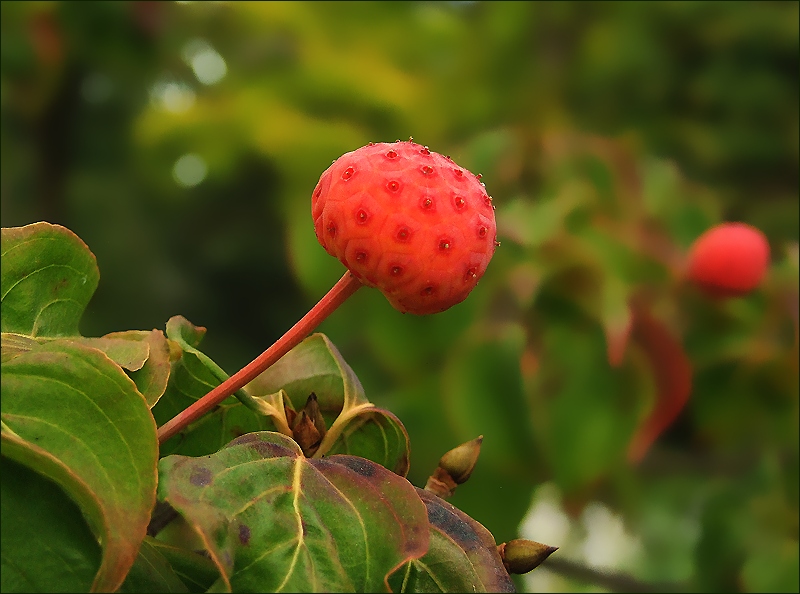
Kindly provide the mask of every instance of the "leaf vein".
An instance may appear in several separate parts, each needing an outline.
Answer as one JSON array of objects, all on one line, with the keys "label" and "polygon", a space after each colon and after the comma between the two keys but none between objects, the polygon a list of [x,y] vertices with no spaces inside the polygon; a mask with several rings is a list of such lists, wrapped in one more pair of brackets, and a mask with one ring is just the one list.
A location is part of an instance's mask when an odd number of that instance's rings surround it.
[{"label": "leaf vein", "polygon": [[[97,404],[87,393],[73,385],[58,379],[39,375],[25,373],[21,370],[14,370],[19,375],[23,375],[63,385],[65,387],[84,397],[93,408],[103,416],[116,434],[126,450],[130,464],[133,469],[137,469],[136,459],[128,442],[122,434],[117,425],[108,415],[104,409]],[[114,386],[119,389],[121,388],[112,378],[90,363],[87,363],[91,368],[103,377],[111,381]],[[142,482],[138,472],[133,472],[137,485],[137,493],[141,492]],[[57,424],[52,426],[61,429]],[[113,489],[114,481],[110,481]],[[35,420],[38,417],[28,417]],[[68,436],[70,434],[62,429]],[[42,419],[39,420],[46,422]]]},{"label": "leaf vein", "polygon": [[297,545],[289,567],[283,581],[275,591],[282,591],[288,582],[290,577],[293,572],[297,562],[301,549],[304,545],[302,518],[299,506],[299,499],[301,490],[302,466],[304,459],[295,458],[295,464],[292,481],[292,487],[294,491],[293,506],[297,519],[297,528],[298,532],[297,539]]},{"label": "leaf vein", "polygon": [[69,269],[75,272],[79,276],[85,276],[85,273],[73,267],[66,264],[48,264],[48,265],[37,268],[22,277],[15,282],[0,296],[0,300],[2,300],[18,285],[32,276],[49,268],[60,267]]},{"label": "leaf vein", "polygon": [[38,329],[40,319],[45,311],[51,306],[57,303],[62,302],[72,302],[76,304],[80,309],[82,306],[82,304],[76,300],[71,298],[59,298],[51,301],[41,307],[34,320],[33,327],[31,331],[33,336],[36,336]]},{"label": "leaf vein", "polygon": [[[11,419],[22,419],[32,421],[46,426],[65,435],[75,442],[83,447],[97,463],[107,480],[107,486],[116,493],[116,488],[115,481],[112,480],[105,467],[100,461],[92,448],[85,442],[68,431],[53,423],[40,418],[30,416],[11,413],[4,413],[3,416],[6,420]],[[58,454],[42,448],[57,459],[63,464],[72,472],[74,472],[73,467],[67,464]]]},{"label": "leaf vein", "polygon": [[[368,583],[370,566],[369,559],[369,541],[365,523],[361,515],[358,510],[349,498],[331,481],[326,476],[322,475],[323,477],[351,508],[356,516],[362,531],[365,550],[365,563],[366,570],[364,576],[364,584]],[[375,488],[372,484],[368,486]]]}]

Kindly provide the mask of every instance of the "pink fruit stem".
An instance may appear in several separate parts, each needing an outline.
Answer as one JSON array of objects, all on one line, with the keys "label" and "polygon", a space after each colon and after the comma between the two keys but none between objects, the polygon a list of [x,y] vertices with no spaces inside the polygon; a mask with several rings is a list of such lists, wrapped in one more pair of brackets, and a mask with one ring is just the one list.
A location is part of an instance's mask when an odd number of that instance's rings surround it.
[{"label": "pink fruit stem", "polygon": [[270,347],[243,368],[159,428],[157,432],[159,444],[161,444],[204,415],[225,399],[250,382],[298,344],[363,285],[351,272],[347,271],[342,277],[315,306]]}]

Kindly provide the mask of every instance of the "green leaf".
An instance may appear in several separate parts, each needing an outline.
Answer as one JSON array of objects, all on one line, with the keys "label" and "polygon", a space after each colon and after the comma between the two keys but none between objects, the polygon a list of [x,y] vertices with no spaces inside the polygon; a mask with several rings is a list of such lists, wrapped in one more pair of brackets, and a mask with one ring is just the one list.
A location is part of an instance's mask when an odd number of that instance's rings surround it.
[{"label": "green leaf", "polygon": [[451,504],[424,490],[416,489],[419,497],[425,504],[430,525],[430,547],[422,558],[410,561],[391,576],[389,582],[393,592],[514,592],[515,588],[498,554],[494,538],[487,529]]},{"label": "green leaf", "polygon": [[141,342],[135,342],[106,337],[96,338],[78,336],[58,338],[44,337],[33,338],[26,335],[10,333],[2,333],[3,351],[5,360],[9,360],[17,355],[34,349],[40,345],[57,341],[67,341],[97,349],[103,352],[113,361],[126,370],[133,371],[140,370],[144,365],[149,355],[149,344]]},{"label": "green leaf", "polygon": [[289,422],[286,412],[287,407],[292,410],[294,409],[284,390],[280,390],[275,393],[262,396],[255,396],[253,400],[257,403],[259,412],[269,418],[269,424],[273,426],[268,429],[273,429],[289,436],[292,436],[292,430],[289,426]]},{"label": "green leaf", "polygon": [[188,588],[190,592],[206,592],[218,578],[219,573],[214,563],[204,556],[195,552],[164,543],[147,536],[144,541],[148,543],[166,559],[175,573]]},{"label": "green leaf", "polygon": [[651,390],[647,370],[642,368],[638,349],[629,348],[629,355],[618,369],[610,367],[605,354],[606,339],[601,327],[574,310],[570,311],[550,296],[548,289],[546,298],[540,298],[541,320],[538,329],[537,349],[538,369],[525,379],[528,399],[536,414],[529,417],[538,447],[537,452],[548,465],[553,478],[565,492],[574,493],[623,463],[625,449],[636,420],[638,400]]},{"label": "green leaf", "polygon": [[313,458],[320,458],[329,452],[353,419],[375,407],[367,399],[360,381],[335,346],[324,334],[315,333],[304,340],[272,366],[247,385],[247,390],[253,394],[272,394],[284,390],[293,409],[298,410],[304,407],[308,397],[312,392],[316,394],[319,406],[328,427],[328,430]]},{"label": "green leaf", "polygon": [[141,368],[134,370],[127,374],[135,381],[138,390],[144,397],[151,408],[157,403],[166,390],[171,369],[169,347],[163,332],[155,329],[150,331],[137,331],[133,330],[108,334],[103,338],[127,341],[147,346],[148,356]]},{"label": "green leaf", "polygon": [[0,248],[3,264],[0,274],[0,330],[10,332],[32,336],[62,336],[77,335],[79,319],[99,283],[99,273],[94,255],[76,235],[62,226],[41,222],[22,227],[3,228],[0,237]]},{"label": "green leaf", "polygon": [[249,391],[254,394],[271,394],[283,389],[288,396],[295,411],[303,408],[311,391],[316,394],[320,408],[324,412],[333,413],[346,412],[360,405],[369,404],[360,381],[335,346],[324,334],[315,333],[305,339],[247,386]]},{"label": "green leaf", "polygon": [[[175,316],[167,322],[167,336],[171,346],[180,353],[179,357],[171,363],[171,369],[165,394],[153,408],[153,414],[158,425],[165,423],[204,395],[211,389],[221,383],[208,368],[197,356],[195,347],[205,334],[206,328],[194,326],[181,316]],[[171,451],[180,440],[179,435],[162,445],[162,452]],[[183,345],[196,352],[186,351]],[[171,337],[178,336],[180,343]]]},{"label": "green leaf", "polygon": [[207,331],[206,327],[199,326],[195,326],[184,317],[179,315],[170,318],[166,325],[166,331],[167,337],[179,343],[182,348],[194,353],[194,347],[198,347]]},{"label": "green leaf", "polygon": [[[207,391],[228,379],[228,374],[212,360],[196,348],[207,330],[203,327],[197,327],[181,316],[174,316],[167,322],[167,336],[183,350],[183,364],[187,371],[203,383],[203,393],[195,397],[200,399]],[[239,389],[234,395],[242,404],[257,414],[272,417],[272,422],[277,429],[287,435],[291,435],[284,408],[284,393],[281,391],[261,397],[253,397],[246,389]],[[184,394],[190,395],[187,390],[183,389]],[[224,402],[231,403],[231,398]],[[205,368],[204,372],[201,367]]]},{"label": "green leaf", "polygon": [[266,430],[275,430],[275,426],[269,417],[255,414],[239,402],[221,405],[191,425],[188,430],[182,433],[172,441],[170,449],[162,446],[162,455],[168,454],[179,454],[187,456],[202,456],[212,454],[234,439],[248,433]]},{"label": "green leaf", "polygon": [[160,460],[159,498],[171,504],[193,527],[203,540],[222,577],[212,589],[244,591],[387,591],[387,575],[409,560],[421,557],[427,549],[429,539],[425,509],[413,486],[401,477],[366,459],[339,455],[319,460],[306,459],[296,442],[279,433],[263,432],[243,435],[212,456],[198,458],[171,456]]},{"label": "green leaf", "polygon": [[12,333],[2,333],[2,362],[9,361],[21,353],[30,351],[42,344],[58,341],[67,341],[97,349],[103,352],[113,361],[125,370],[134,381],[148,403],[152,407],[164,393],[170,373],[169,348],[163,333],[157,330],[149,331],[130,331],[114,333],[98,338],[89,338],[80,336],[54,339],[50,338],[35,338]]},{"label": "green leaf", "polygon": [[315,333],[303,341],[247,386],[248,391],[255,394],[274,394],[266,398],[273,398],[284,392],[289,397],[273,407],[282,414],[284,401],[294,410],[302,409],[312,391],[317,397],[319,405],[328,426],[328,430],[313,458],[319,458],[336,453],[356,455],[378,463],[402,476],[407,475],[410,455],[407,431],[398,418],[388,411],[375,408],[367,399],[360,381],[332,342],[323,333]]},{"label": "green leaf", "polygon": [[371,408],[362,411],[341,428],[336,439],[327,450],[326,456],[334,454],[346,454],[362,457],[377,463],[402,476],[406,476],[409,470],[410,458],[409,438],[405,427],[394,414],[384,409]]},{"label": "green leaf", "polygon": [[164,392],[169,374],[169,352],[165,338],[160,331],[134,331],[113,333],[100,338],[87,338],[79,335],[78,326],[82,314],[98,283],[99,275],[94,255],[74,233],[62,227],[43,222],[23,227],[2,229],[3,266],[2,271],[2,357],[3,363],[53,338],[68,338],[75,342],[101,350],[113,361],[129,372],[151,407]]},{"label": "green leaf", "polygon": [[152,544],[152,539],[146,538],[141,545],[137,558],[121,587],[116,591],[122,593],[159,592],[169,593],[176,592],[188,592],[186,585],[182,582],[173,570],[169,563],[161,554],[158,548]]},{"label": "green leaf", "polygon": [[633,323],[633,314],[628,302],[630,291],[617,277],[609,275],[605,279],[600,297],[600,318],[606,338],[607,348],[607,357],[611,366],[618,367],[623,362]]},{"label": "green leaf", "polygon": [[483,434],[485,438],[482,447],[482,459],[501,472],[514,473],[524,472],[530,467],[533,442],[527,420],[532,415],[524,394],[519,364],[524,336],[521,328],[515,325],[508,325],[501,336],[481,338],[471,337],[455,346],[442,371],[442,395],[446,412],[464,439]]},{"label": "green leaf", "polygon": [[75,503],[54,483],[26,467],[3,456],[0,477],[0,527],[3,545],[0,566],[0,589],[4,592],[75,592],[88,591],[102,559],[100,547]]},{"label": "green leaf", "polygon": [[[359,455],[379,463],[403,476],[408,472],[409,453],[408,436],[400,420],[387,411],[379,411],[367,400],[360,382],[334,345],[323,334],[314,334],[306,339],[237,394],[245,409],[229,399],[161,447],[162,454],[205,455],[217,450],[228,441],[245,433],[263,430],[274,430],[289,436],[293,435],[285,409],[298,410],[304,407],[309,394],[315,393],[328,430],[314,457],[319,458],[331,452]],[[175,316],[167,323],[167,336],[183,351],[180,360],[174,363],[166,396],[153,413],[159,424],[167,421],[229,376],[211,360],[196,348],[205,333],[205,328],[195,326],[181,316]]]},{"label": "green leaf", "polygon": [[12,359],[18,355],[29,351],[39,346],[40,342],[28,336],[19,334],[3,332],[0,336],[0,360],[4,363]]},{"label": "green leaf", "polygon": [[749,555],[742,568],[741,575],[742,582],[746,585],[746,591],[755,592],[796,592],[800,586],[800,571],[798,539],[790,537],[780,540],[769,540],[761,545],[755,552]]},{"label": "green leaf", "polygon": [[106,336],[98,338],[76,337],[68,339],[73,342],[103,351],[109,358],[125,370],[136,371],[141,370],[149,356],[149,344],[145,342],[138,342]]},{"label": "green leaf", "polygon": [[677,166],[674,162],[649,157],[642,159],[640,166],[642,181],[642,202],[648,213],[663,223],[680,247],[687,248],[697,236],[710,226],[716,213],[717,206],[699,191],[686,182]]},{"label": "green leaf", "polygon": [[[206,386],[215,387],[229,378],[228,374],[209,357],[196,348],[207,330],[203,327],[195,326],[182,316],[173,316],[167,323],[166,329],[167,337],[183,350],[184,366],[198,378],[205,378]],[[243,404],[257,413],[262,413],[262,403],[242,388],[233,394]],[[206,371],[200,370],[202,366]]]},{"label": "green leaf", "polygon": [[[255,397],[241,389],[235,394],[238,399],[228,398],[212,411],[161,446],[161,454],[207,455],[216,451],[229,440],[248,432],[274,428],[291,435],[282,404],[281,393],[262,397]],[[174,316],[167,322],[166,331],[171,345],[180,352],[180,356],[172,363],[164,395],[153,409],[153,414],[159,426],[168,421],[229,377],[213,360],[196,348],[207,331],[204,327],[196,326],[182,316]]]},{"label": "green leaf", "polygon": [[526,247],[537,247],[563,234],[566,217],[577,208],[587,202],[587,189],[583,184],[574,183],[566,186],[562,192],[557,196],[533,203],[527,200],[520,198],[515,199],[503,206],[497,213],[498,235]]},{"label": "green leaf", "polygon": [[3,424],[3,453],[54,480],[76,500],[103,546],[103,561],[94,581],[93,590],[114,590],[121,584],[135,558],[146,529],[155,498],[157,450],[156,428],[146,403],[130,378],[100,351],[66,341],[55,341],[16,357],[3,365],[0,406]]}]

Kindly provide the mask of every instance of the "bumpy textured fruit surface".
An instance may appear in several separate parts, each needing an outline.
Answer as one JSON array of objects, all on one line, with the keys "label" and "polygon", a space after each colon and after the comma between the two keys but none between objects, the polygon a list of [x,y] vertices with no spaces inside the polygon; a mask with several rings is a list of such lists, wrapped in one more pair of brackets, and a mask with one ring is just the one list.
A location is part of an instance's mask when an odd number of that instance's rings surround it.
[{"label": "bumpy textured fruit surface", "polygon": [[339,157],[322,175],[312,195],[312,213],[317,238],[328,253],[336,257],[364,284],[380,289],[394,307],[400,311],[423,315],[442,311],[464,300],[484,273],[496,247],[496,225],[492,201],[478,177],[446,157],[411,141],[399,141],[394,143],[373,143]]},{"label": "bumpy textured fruit surface", "polygon": [[768,267],[770,254],[768,241],[760,229],[741,223],[723,223],[710,229],[697,238],[689,251],[687,276],[710,294],[721,297],[730,297],[743,295],[753,290],[761,281]]}]

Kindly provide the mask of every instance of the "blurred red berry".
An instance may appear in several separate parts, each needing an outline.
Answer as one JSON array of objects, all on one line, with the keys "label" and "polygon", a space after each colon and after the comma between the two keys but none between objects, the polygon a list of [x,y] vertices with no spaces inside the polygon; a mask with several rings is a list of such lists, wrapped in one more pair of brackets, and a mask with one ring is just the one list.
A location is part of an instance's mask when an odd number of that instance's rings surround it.
[{"label": "blurred red berry", "polygon": [[758,286],[765,274],[768,266],[770,253],[767,239],[759,229],[742,223],[723,223],[708,230],[695,241],[689,251],[687,277],[711,295],[722,297],[742,296]]},{"label": "blurred red berry", "polygon": [[496,246],[496,224],[492,202],[479,178],[445,157],[411,141],[399,141],[394,143],[374,143],[345,154],[334,162],[322,175],[312,195],[312,213],[317,238],[328,253],[336,257],[365,285],[377,287],[397,310],[422,315],[443,311],[465,299],[485,272]]}]

